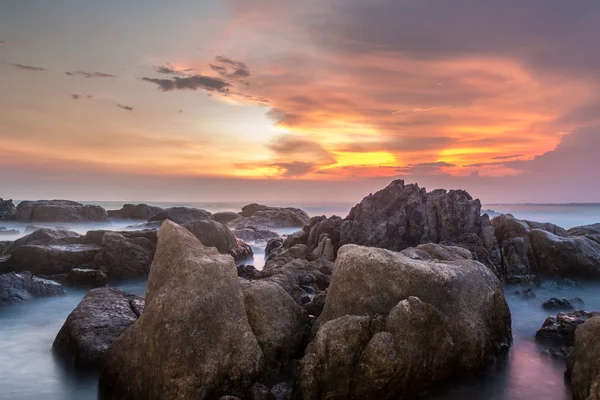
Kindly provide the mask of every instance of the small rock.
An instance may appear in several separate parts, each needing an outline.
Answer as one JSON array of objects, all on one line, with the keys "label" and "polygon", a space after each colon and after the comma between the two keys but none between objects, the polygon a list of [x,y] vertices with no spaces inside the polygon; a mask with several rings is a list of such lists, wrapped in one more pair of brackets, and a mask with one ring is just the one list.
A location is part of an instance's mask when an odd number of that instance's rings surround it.
[{"label": "small rock", "polygon": [[0,275],[0,306],[24,302],[40,297],[48,297],[61,295],[65,294],[64,288],[59,283],[34,276],[28,272],[24,272],[19,274],[12,272]]},{"label": "small rock", "polygon": [[67,280],[70,285],[81,288],[90,287],[92,288],[99,287],[106,285],[108,279],[106,274],[101,270],[89,269],[75,268],[69,272]]},{"label": "small rock", "polygon": [[292,396],[292,389],[287,383],[283,382],[273,386],[269,393],[269,400],[291,400]]},{"label": "small rock", "polygon": [[547,301],[542,304],[542,307],[547,310],[574,310],[576,307],[583,306],[583,301],[579,298],[574,298],[570,300],[565,298],[553,297]]},{"label": "small rock", "polygon": [[527,288],[529,289],[523,289],[515,291],[515,295],[516,294],[520,295],[520,298],[524,300],[531,300],[536,298],[536,295],[532,288]]}]

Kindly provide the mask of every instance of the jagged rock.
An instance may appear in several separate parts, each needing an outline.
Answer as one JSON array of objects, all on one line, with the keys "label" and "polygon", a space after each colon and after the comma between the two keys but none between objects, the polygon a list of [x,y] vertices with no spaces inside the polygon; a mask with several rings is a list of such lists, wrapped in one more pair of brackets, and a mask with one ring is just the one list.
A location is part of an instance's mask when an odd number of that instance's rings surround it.
[{"label": "jagged rock", "polygon": [[502,284],[486,266],[472,259],[466,250],[431,244],[398,253],[382,249],[349,245],[340,247],[324,308],[315,325],[316,336],[307,348],[299,368],[295,388],[298,399],[340,398],[413,398],[432,384],[454,375],[482,370],[511,343],[511,316],[502,291]]},{"label": "jagged rock", "polygon": [[251,247],[242,240],[237,238],[227,226],[212,220],[203,220],[184,224],[183,226],[191,232],[201,241],[203,245],[216,248],[221,254],[229,254],[233,256],[235,260],[242,260],[252,257],[253,251]]},{"label": "jagged rock", "polygon": [[567,376],[570,380],[574,400],[594,400],[600,398],[600,339],[600,317],[593,317],[576,329],[573,349],[569,354],[567,358]]},{"label": "jagged rock", "polygon": [[225,211],[223,212],[218,212],[213,214],[212,216],[214,220],[220,223],[224,224],[228,224],[233,221],[239,218],[240,218],[241,214],[231,211]]},{"label": "jagged rock", "polygon": [[312,251],[309,256],[309,260],[316,260],[321,258],[334,262],[336,257],[336,252],[335,247],[332,240],[326,235],[321,237],[322,239],[318,246]]},{"label": "jagged rock", "polygon": [[534,273],[529,261],[527,244],[524,237],[515,237],[503,241],[502,245],[503,265],[504,266],[503,273],[505,280],[509,283],[529,283],[534,280],[536,276]]},{"label": "jagged rock", "polygon": [[586,236],[564,237],[558,236],[546,231],[538,229],[531,230],[532,244],[534,249],[539,272],[546,275],[556,275],[564,277],[576,276],[590,278],[600,278],[600,243],[590,239]]},{"label": "jagged rock", "polygon": [[283,246],[284,242],[284,238],[275,238],[268,241],[265,248],[265,261],[267,261],[274,258],[278,255],[284,250]]},{"label": "jagged rock", "polygon": [[155,245],[148,239],[144,237],[137,237],[129,239],[117,232],[104,232],[102,239],[102,244],[101,248],[94,257],[93,262],[94,267],[104,272],[109,278],[116,279],[121,279],[138,277],[146,275],[149,271],[155,251]]},{"label": "jagged rock", "polygon": [[158,246],[149,276],[144,314],[110,348],[102,363],[100,375],[100,386],[105,398],[150,400],[171,398],[192,399],[212,399],[245,391],[256,380],[263,367],[263,354],[249,324],[244,307],[244,299],[232,257],[220,254],[216,249],[204,246],[188,230],[166,220],[158,233]]},{"label": "jagged rock", "polygon": [[237,276],[250,281],[262,278],[262,274],[261,271],[257,270],[253,265],[246,265],[242,264],[237,266],[238,274]]},{"label": "jagged rock", "polygon": [[600,312],[588,312],[581,310],[567,313],[565,312],[558,313],[556,317],[552,316],[548,317],[541,328],[536,334],[536,340],[548,344],[562,346],[571,346],[573,343],[575,329],[589,319],[595,316],[600,316]]},{"label": "jagged rock", "polygon": [[241,218],[230,222],[237,229],[242,229],[250,226],[264,228],[291,228],[296,227],[301,228],[309,223],[310,217],[301,209],[289,207],[287,208],[273,207],[256,204],[252,204],[242,207]]},{"label": "jagged rock", "polygon": [[151,222],[169,220],[174,222],[178,224],[182,224],[190,222],[203,220],[207,220],[212,218],[211,213],[201,209],[192,208],[184,207],[172,207],[164,210],[153,216],[148,219],[148,222]]},{"label": "jagged rock", "polygon": [[105,286],[108,279],[107,274],[100,270],[90,269],[73,268],[68,274],[67,280],[68,284],[75,287],[86,288],[95,288]]},{"label": "jagged rock", "polygon": [[16,211],[16,220],[24,222],[85,222],[89,221],[100,222],[108,221],[108,214],[102,207],[94,205],[84,205],[77,202],[65,200],[41,200],[37,201],[24,201],[18,204]]},{"label": "jagged rock", "polygon": [[30,272],[25,272],[18,274],[12,272],[0,275],[0,306],[5,306],[11,304],[29,301],[35,298],[56,296],[65,294],[64,288],[59,283],[34,276]]},{"label": "jagged rock", "polygon": [[592,224],[588,225],[575,227],[568,230],[569,235],[574,236],[584,236],[589,235],[593,236],[596,235],[600,235],[600,223],[595,223],[597,224]]},{"label": "jagged rock", "polygon": [[542,307],[547,310],[573,310],[577,307],[582,307],[584,303],[580,298],[576,298],[570,299],[554,297],[547,301],[542,304]]},{"label": "jagged rock", "polygon": [[16,208],[12,200],[4,200],[0,197],[0,220],[12,220],[16,219]]},{"label": "jagged rock", "polygon": [[299,355],[302,351],[303,338],[308,326],[308,317],[303,310],[282,287],[275,283],[263,280],[242,284],[246,312],[250,326],[265,356],[266,361],[276,369],[284,366],[293,358]]},{"label": "jagged rock", "polygon": [[271,239],[279,238],[281,236],[277,233],[269,230],[263,229],[259,229],[252,227],[247,228],[239,229],[232,230],[236,237],[246,242],[253,241],[267,241]]},{"label": "jagged rock", "polygon": [[119,210],[111,210],[107,211],[109,217],[119,219],[127,219],[146,220],[161,212],[165,210],[160,207],[152,206],[145,204],[126,204]]},{"label": "jagged rock", "polygon": [[77,368],[86,368],[97,367],[108,349],[117,339],[124,332],[139,318],[144,308],[144,299],[114,288],[92,289],[68,317],[58,334],[52,346],[55,351],[71,365]]}]

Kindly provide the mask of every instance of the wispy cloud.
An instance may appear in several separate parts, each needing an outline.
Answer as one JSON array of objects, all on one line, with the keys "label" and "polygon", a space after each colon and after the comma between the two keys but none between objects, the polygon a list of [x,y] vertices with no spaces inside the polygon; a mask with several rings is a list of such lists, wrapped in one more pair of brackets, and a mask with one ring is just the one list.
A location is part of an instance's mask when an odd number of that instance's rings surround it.
[{"label": "wispy cloud", "polygon": [[71,72],[65,72],[66,75],[74,77],[78,77],[76,76],[87,78],[114,78],[118,77],[116,75],[100,72],[93,72],[77,71],[73,71]]},{"label": "wispy cloud", "polygon": [[32,71],[36,71],[40,72],[47,71],[47,69],[40,67],[26,65],[15,63],[11,63],[10,65],[16,68],[21,70]]},{"label": "wispy cloud", "polygon": [[211,92],[219,92],[227,95],[229,89],[227,89],[233,85],[221,79],[200,75],[195,75],[187,77],[175,77],[171,79],[162,79],[145,77],[141,78],[144,81],[156,84],[162,91],[185,90],[205,90]]},{"label": "wispy cloud", "polygon": [[128,111],[132,111],[133,109],[134,108],[130,106],[120,105],[122,104],[117,104],[118,107]]}]

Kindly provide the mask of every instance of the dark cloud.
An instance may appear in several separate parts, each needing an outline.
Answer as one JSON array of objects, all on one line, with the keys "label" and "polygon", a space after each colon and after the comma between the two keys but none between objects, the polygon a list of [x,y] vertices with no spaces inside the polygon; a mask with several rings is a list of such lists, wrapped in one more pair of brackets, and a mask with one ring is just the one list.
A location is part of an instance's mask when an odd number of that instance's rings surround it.
[{"label": "dark cloud", "polygon": [[47,69],[40,67],[31,66],[15,63],[10,64],[10,65],[18,69],[29,71],[47,71]]},{"label": "dark cloud", "polygon": [[493,160],[504,160],[521,157],[524,155],[520,154],[514,154],[516,155],[498,156],[490,158]]},{"label": "dark cloud", "polygon": [[187,69],[179,70],[175,69],[172,65],[167,63],[166,65],[162,66],[155,66],[153,67],[156,72],[162,74],[172,75],[176,75],[183,74],[189,72],[194,71],[194,69]]},{"label": "dark cloud", "polygon": [[[80,94],[71,94],[71,97],[76,100],[84,98],[84,96],[84,95]],[[90,94],[86,95],[85,96],[85,98],[88,99],[88,100],[93,98],[93,95],[88,95]]]},{"label": "dark cloud", "polygon": [[71,94],[72,99],[75,99],[76,100],[80,98],[80,95],[76,94]]},{"label": "dark cloud", "polygon": [[148,82],[158,85],[162,91],[185,90],[205,90],[211,92],[219,92],[226,94],[230,91],[227,89],[233,85],[221,79],[199,75],[194,75],[187,77],[175,77],[171,79],[162,79],[143,77],[142,80]]},{"label": "dark cloud", "polygon": [[406,174],[438,174],[442,172],[442,168],[447,167],[455,167],[455,165],[450,163],[444,162],[431,162],[429,163],[425,163],[409,164],[403,167],[397,168],[396,171]]},{"label": "dark cloud", "polygon": [[88,78],[116,78],[116,75],[100,72],[92,72],[78,71],[74,71],[72,72],[65,72],[66,75],[71,76],[78,76]]},{"label": "dark cloud", "polygon": [[464,165],[465,168],[476,168],[480,167],[499,166],[505,166],[507,162],[505,161],[496,161],[498,162],[493,162],[477,163]]},{"label": "dark cloud", "polygon": [[247,78],[251,75],[248,67],[245,63],[238,61],[233,60],[229,58],[222,56],[216,56],[215,58],[217,65],[213,64],[209,64],[210,68],[224,78],[234,80],[239,80]]},{"label": "dark cloud", "polygon": [[289,177],[299,177],[307,174],[317,169],[320,165],[316,163],[296,161],[297,162],[271,164],[271,166],[275,167],[284,171],[282,176]]},{"label": "dark cloud", "polygon": [[124,109],[128,111],[132,111],[133,109],[133,107],[117,104],[118,107]]}]

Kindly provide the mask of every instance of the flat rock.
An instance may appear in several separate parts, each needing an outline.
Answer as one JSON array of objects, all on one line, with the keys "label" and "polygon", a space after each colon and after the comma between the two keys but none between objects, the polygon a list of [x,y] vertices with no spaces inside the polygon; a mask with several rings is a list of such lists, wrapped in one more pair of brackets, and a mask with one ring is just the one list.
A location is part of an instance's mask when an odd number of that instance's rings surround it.
[{"label": "flat rock", "polygon": [[24,222],[103,222],[108,221],[108,214],[102,207],[94,205],[85,205],[77,202],[66,200],[41,200],[37,201],[24,201],[18,204],[16,211],[16,220]]},{"label": "flat rock", "polygon": [[161,212],[165,210],[160,207],[152,206],[145,204],[126,204],[119,210],[111,210],[107,211],[109,218],[122,219],[146,220]]},{"label": "flat rock", "polygon": [[204,210],[200,209],[185,207],[172,207],[164,210],[153,216],[148,219],[148,222],[151,222],[169,220],[178,224],[182,224],[195,221],[211,219],[212,217],[210,213]]},{"label": "flat rock", "polygon": [[35,298],[59,296],[65,294],[64,288],[59,283],[49,280],[39,278],[28,272],[24,272],[20,274],[12,272],[0,275],[0,306],[4,306],[16,303],[26,302]]}]

